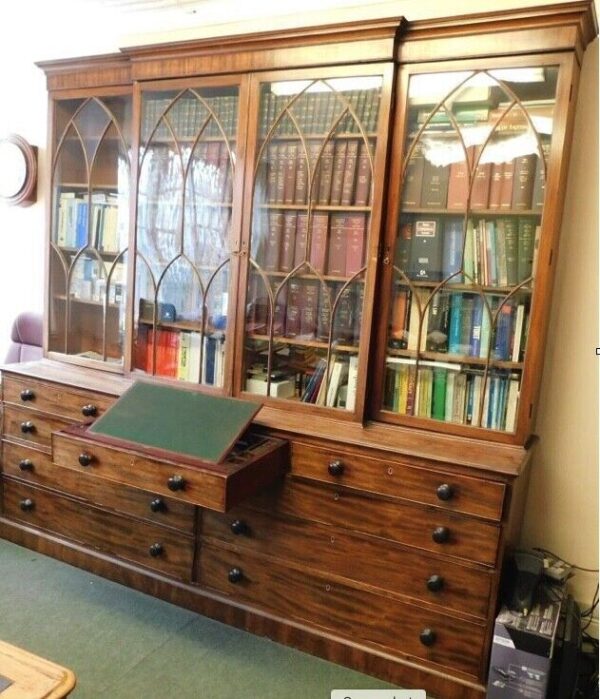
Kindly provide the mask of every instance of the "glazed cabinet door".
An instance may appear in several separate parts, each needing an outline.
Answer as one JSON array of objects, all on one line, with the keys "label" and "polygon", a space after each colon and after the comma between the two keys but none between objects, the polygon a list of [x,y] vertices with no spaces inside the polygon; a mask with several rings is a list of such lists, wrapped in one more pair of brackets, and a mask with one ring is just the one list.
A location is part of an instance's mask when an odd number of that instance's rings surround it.
[{"label": "glazed cabinet door", "polygon": [[137,200],[135,282],[133,305],[134,368],[139,372],[186,381],[224,392],[231,392],[232,332],[234,324],[243,178],[241,168],[244,158],[244,130],[240,120],[241,105],[245,105],[247,90],[241,77],[145,84],[140,91],[140,131],[137,168]]},{"label": "glazed cabinet door", "polygon": [[378,64],[364,67],[348,67],[262,74],[252,79],[248,153],[245,198],[244,252],[248,259],[241,278],[240,294],[245,314],[239,323],[241,359],[236,385],[245,397],[260,396],[261,400],[289,401],[295,406],[322,406],[353,419],[362,414],[363,408],[381,204],[391,89],[392,65]]},{"label": "glazed cabinet door", "polygon": [[504,441],[523,441],[530,427],[534,385],[539,376],[544,317],[551,285],[549,266],[558,228],[556,191],[559,180],[572,74],[572,58],[547,55],[445,66],[433,64],[403,67],[399,74],[397,120],[390,177],[389,212],[383,268],[376,368],[373,384],[374,410],[377,419]]},{"label": "glazed cabinet door", "polygon": [[126,270],[128,255],[131,138],[132,130],[132,101],[130,88],[105,94],[96,90],[93,96],[54,99],[51,103],[52,123],[52,190],[48,270],[49,282],[47,347],[49,354],[67,355],[82,363],[91,363],[118,371],[122,369],[126,352]]}]

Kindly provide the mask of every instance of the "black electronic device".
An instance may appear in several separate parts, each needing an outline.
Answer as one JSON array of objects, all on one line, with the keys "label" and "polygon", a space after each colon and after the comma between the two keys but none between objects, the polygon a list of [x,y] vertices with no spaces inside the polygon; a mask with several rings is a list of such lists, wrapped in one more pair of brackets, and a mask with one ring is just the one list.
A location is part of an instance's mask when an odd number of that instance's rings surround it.
[{"label": "black electronic device", "polygon": [[527,615],[535,603],[535,597],[544,572],[544,556],[539,552],[533,551],[515,550],[506,563],[504,573],[504,602],[509,609]]}]

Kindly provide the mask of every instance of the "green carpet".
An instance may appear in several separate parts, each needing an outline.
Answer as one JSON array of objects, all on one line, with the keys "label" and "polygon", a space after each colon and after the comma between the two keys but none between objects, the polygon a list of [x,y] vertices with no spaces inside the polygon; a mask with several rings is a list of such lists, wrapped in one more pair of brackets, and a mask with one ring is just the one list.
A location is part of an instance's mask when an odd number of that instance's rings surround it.
[{"label": "green carpet", "polygon": [[72,669],[77,677],[77,687],[71,697],[82,699],[329,699],[331,690],[337,688],[390,688],[389,684],[205,618],[0,539],[0,638]]}]

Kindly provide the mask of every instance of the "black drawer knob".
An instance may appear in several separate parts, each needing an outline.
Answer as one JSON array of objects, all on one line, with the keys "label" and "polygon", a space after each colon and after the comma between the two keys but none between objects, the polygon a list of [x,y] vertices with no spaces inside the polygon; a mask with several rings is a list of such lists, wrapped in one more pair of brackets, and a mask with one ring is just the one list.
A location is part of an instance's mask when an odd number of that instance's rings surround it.
[{"label": "black drawer knob", "polygon": [[158,557],[162,554],[164,549],[162,544],[158,543],[153,543],[149,548],[149,555],[155,558]]},{"label": "black drawer knob", "polygon": [[21,400],[24,401],[30,401],[35,399],[35,394],[33,390],[31,389],[23,389],[20,393]]},{"label": "black drawer knob", "polygon": [[435,528],[432,533],[432,537],[435,543],[442,544],[448,542],[450,535],[450,530],[446,527],[441,526]]},{"label": "black drawer knob", "polygon": [[92,404],[88,404],[83,406],[81,410],[82,414],[86,417],[92,417],[96,416],[98,411],[97,406],[96,406]]},{"label": "black drawer knob", "polygon": [[185,480],[182,476],[178,475],[170,476],[167,483],[168,488],[172,491],[179,491],[184,490],[185,486]]},{"label": "black drawer knob", "polygon": [[19,463],[19,467],[21,471],[33,471],[34,469],[34,463],[29,459],[22,459]]},{"label": "black drawer knob", "polygon": [[162,498],[158,497],[150,501],[150,507],[151,511],[156,513],[159,512],[163,512],[167,509],[165,503]]},{"label": "black drawer knob", "polygon": [[443,501],[447,501],[451,500],[454,496],[454,491],[451,485],[445,483],[438,486],[436,492],[438,499]]},{"label": "black drawer knob", "polygon": [[235,584],[241,581],[243,577],[243,571],[239,568],[235,567],[229,570],[228,577],[229,583]]},{"label": "black drawer knob", "polygon": [[420,636],[420,640],[423,645],[429,647],[435,643],[436,639],[436,632],[429,628],[426,628],[421,631]]},{"label": "black drawer knob", "polygon": [[438,592],[442,590],[444,586],[444,580],[442,576],[436,574],[432,574],[428,579],[426,585],[428,590],[432,592]]},{"label": "black drawer knob", "polygon": [[93,459],[92,455],[88,453],[84,452],[79,455],[78,460],[81,466],[86,467],[87,467],[92,463]]},{"label": "black drawer knob", "polygon": [[333,460],[335,461],[330,462],[328,466],[328,471],[331,476],[338,477],[344,473],[345,467],[342,461],[338,460]]},{"label": "black drawer knob", "polygon": [[238,535],[243,535],[248,533],[248,526],[244,520],[236,519],[231,523],[230,527],[233,534]]},{"label": "black drawer knob", "polygon": [[20,507],[22,511],[28,512],[33,510],[35,506],[35,504],[33,500],[29,498],[27,498],[20,501]]},{"label": "black drawer knob", "polygon": [[33,422],[31,421],[25,421],[20,424],[21,431],[22,433],[26,434],[30,434],[34,432],[35,431],[35,427]]}]

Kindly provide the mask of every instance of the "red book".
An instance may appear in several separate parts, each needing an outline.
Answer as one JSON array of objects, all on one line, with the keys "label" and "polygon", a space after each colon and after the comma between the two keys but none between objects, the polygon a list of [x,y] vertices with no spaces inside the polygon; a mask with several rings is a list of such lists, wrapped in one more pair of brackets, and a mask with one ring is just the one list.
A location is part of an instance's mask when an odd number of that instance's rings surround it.
[{"label": "red book", "polygon": [[288,143],[286,150],[284,180],[283,204],[294,204],[296,188],[296,163],[298,148],[298,144],[294,143]]},{"label": "red book", "polygon": [[354,197],[358,158],[359,142],[353,139],[348,141],[346,153],[342,188],[341,205],[351,205]]},{"label": "red book", "polygon": [[302,292],[302,281],[294,278],[289,281],[285,318],[285,336],[293,338],[300,334],[301,326],[300,322],[301,314]]},{"label": "red book", "polygon": [[319,287],[318,282],[304,280],[301,284],[300,299],[300,336],[306,339],[312,339],[316,336],[318,313]]},{"label": "red book", "polygon": [[346,214],[346,236],[345,240],[346,246],[345,273],[348,276],[352,276],[364,267],[364,253],[366,233],[366,224],[367,220],[365,215],[360,213]]},{"label": "red book", "polygon": [[346,235],[346,221],[349,215],[338,213],[333,213],[331,217],[329,240],[327,262],[327,274],[331,275],[342,276],[346,275],[346,250],[347,246]]},{"label": "red book", "polygon": [[315,196],[315,190],[313,187],[313,200],[322,205],[328,205],[330,200],[332,181],[334,154],[334,141],[328,141],[325,145],[321,154],[318,170],[319,181],[318,196]]},{"label": "red book", "polygon": [[294,268],[305,261],[307,245],[307,233],[308,215],[305,213],[298,213],[297,218],[296,236],[295,240],[294,255]]},{"label": "red book", "polygon": [[356,206],[364,206],[368,205],[370,199],[371,181],[371,166],[367,144],[361,140],[359,147],[357,162],[357,169],[355,195],[354,202]]},{"label": "red book", "polygon": [[472,209],[488,209],[491,174],[491,163],[480,164],[477,167],[473,184],[470,203]]},{"label": "red book", "polygon": [[500,209],[506,210],[511,209],[512,205],[513,182],[514,176],[514,161],[513,161],[503,163],[503,168],[502,185],[500,191]]},{"label": "red book", "polygon": [[321,141],[309,141],[308,146],[308,150],[310,165],[309,171],[307,175],[307,198],[310,197],[311,201],[318,204],[320,186],[320,178],[321,168],[317,159],[319,156],[321,145]]},{"label": "red book", "polygon": [[491,168],[490,181],[490,186],[488,206],[489,209],[499,209],[500,207],[501,195],[503,176],[504,163],[493,163]]},{"label": "red book", "polygon": [[465,211],[469,187],[467,162],[463,160],[461,161],[452,163],[450,166],[448,189],[448,195],[447,208],[450,210],[456,210]]},{"label": "red book", "polygon": [[396,291],[393,298],[390,316],[390,339],[398,341],[402,344],[402,347],[406,347],[407,335],[407,323],[408,297],[409,293],[407,289],[401,288]]},{"label": "red book", "polygon": [[297,219],[297,212],[293,211],[287,211],[284,213],[283,234],[280,253],[279,268],[281,272],[290,272],[294,267],[294,261]]},{"label": "red book", "polygon": [[342,192],[345,175],[345,168],[347,148],[347,140],[339,140],[335,143],[330,195],[329,200],[330,205],[340,205],[342,202]]},{"label": "red book", "polygon": [[319,212],[313,214],[311,232],[310,255],[310,263],[316,272],[323,274],[325,271],[325,264],[327,248],[327,238],[329,217],[327,213]]},{"label": "red book", "polygon": [[268,230],[265,253],[264,262],[263,266],[265,271],[279,271],[279,264],[283,233],[284,217],[283,212],[269,212],[268,221]]}]

